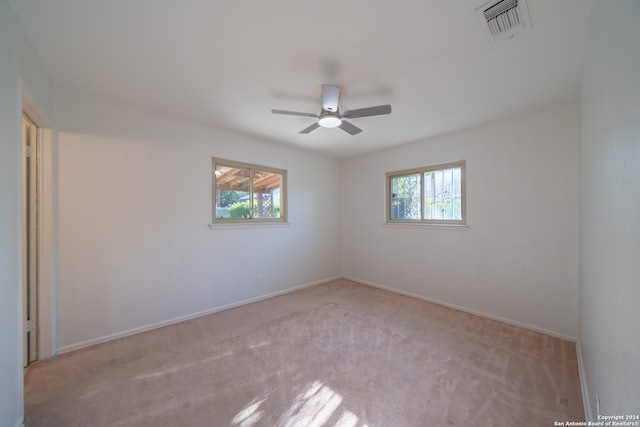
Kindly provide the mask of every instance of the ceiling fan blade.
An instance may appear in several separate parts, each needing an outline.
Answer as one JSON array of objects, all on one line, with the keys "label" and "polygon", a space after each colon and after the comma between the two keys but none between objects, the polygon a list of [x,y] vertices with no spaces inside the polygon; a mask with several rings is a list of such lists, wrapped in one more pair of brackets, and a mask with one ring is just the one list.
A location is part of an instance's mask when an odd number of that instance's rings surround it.
[{"label": "ceiling fan blade", "polygon": [[317,122],[313,124],[299,132],[301,134],[305,134],[309,133],[319,127],[320,126]]},{"label": "ceiling fan blade", "polygon": [[391,105],[381,105],[377,106],[364,108],[347,111],[343,113],[343,117],[351,118],[355,118],[371,116],[389,114],[391,113]]},{"label": "ceiling fan blade", "polygon": [[286,110],[272,109],[272,113],[277,114],[295,115],[298,116],[318,117],[318,115],[317,114],[301,112],[289,111]]},{"label": "ceiling fan blade", "polygon": [[322,90],[322,98],[323,108],[325,111],[336,112],[338,111],[338,105],[340,93],[340,89],[336,86],[328,85],[323,84],[321,88]]},{"label": "ceiling fan blade", "polygon": [[342,120],[342,122],[339,126],[341,129],[352,135],[355,135],[361,132],[363,130],[350,123],[344,120]]}]

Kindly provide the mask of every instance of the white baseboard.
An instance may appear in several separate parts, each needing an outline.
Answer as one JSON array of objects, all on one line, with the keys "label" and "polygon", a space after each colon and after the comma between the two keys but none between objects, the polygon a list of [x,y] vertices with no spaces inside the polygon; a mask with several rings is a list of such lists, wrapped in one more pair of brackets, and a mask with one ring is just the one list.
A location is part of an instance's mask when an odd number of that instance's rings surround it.
[{"label": "white baseboard", "polygon": [[266,294],[229,304],[190,314],[151,324],[108,335],[65,346],[58,348],[55,354],[61,354],[102,343],[155,329],[215,313],[221,311],[241,306],[292,292],[309,287],[339,279],[343,276],[336,276],[334,277],[325,279],[318,281],[305,284],[284,290]]},{"label": "white baseboard", "polygon": [[385,286],[375,283],[348,276],[335,276],[318,281],[305,284],[284,290],[271,293],[225,305],[159,322],[152,324],[92,339],[58,348],[55,354],[61,354],[120,338],[162,327],[244,305],[296,291],[302,289],[342,278],[356,282],[425,301],[505,323],[520,327],[576,343],[576,338],[542,328],[481,312],[475,310],[408,292]]},{"label": "white baseboard", "polygon": [[576,347],[578,366],[581,389],[583,402],[583,406],[585,414],[585,421],[595,421],[593,415],[587,381],[585,368],[581,350],[580,341],[576,342]]},{"label": "white baseboard", "polygon": [[481,312],[461,306],[426,297],[416,294],[381,285],[373,282],[364,281],[360,279],[344,276],[344,278],[349,280],[396,293],[436,304],[471,314],[508,324],[516,326],[572,342],[576,342],[576,338],[560,333],[535,326]]}]

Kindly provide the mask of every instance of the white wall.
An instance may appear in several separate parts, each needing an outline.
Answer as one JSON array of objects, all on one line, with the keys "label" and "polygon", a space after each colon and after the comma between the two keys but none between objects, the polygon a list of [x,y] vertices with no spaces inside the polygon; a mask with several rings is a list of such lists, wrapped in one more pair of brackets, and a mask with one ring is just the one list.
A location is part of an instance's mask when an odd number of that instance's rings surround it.
[{"label": "white wall", "polygon": [[6,0],[0,0],[0,425],[9,427],[21,425],[23,416],[22,351],[22,302],[21,231],[22,227],[21,158],[21,127],[22,95],[26,94],[39,109],[43,117],[51,112],[51,92],[50,83],[13,10]]},{"label": "white wall", "polygon": [[[157,324],[339,276],[339,215],[335,203],[340,181],[338,161],[301,150],[148,112],[87,98],[56,94],[55,117],[58,130],[58,236],[58,349],[64,351]],[[287,169],[289,186],[289,226],[276,228],[211,229],[211,156]],[[264,275],[264,286],[256,287],[258,274]]]},{"label": "white wall", "polygon": [[597,1],[591,16],[589,39],[582,85],[580,116],[581,120],[580,169],[581,200],[580,255],[580,330],[579,339],[589,393],[588,400],[595,419],[596,413],[595,393],[599,395],[602,414],[640,414],[640,335],[638,331],[640,307],[640,226],[638,219],[640,212],[640,50],[637,45],[640,38],[640,1]]},{"label": "white wall", "polygon": [[[568,338],[576,338],[577,332],[578,242],[578,106],[572,105],[547,111],[527,114],[477,128],[459,132],[346,161],[342,164],[343,186],[343,271],[346,276],[496,317]],[[467,161],[468,228],[462,230],[447,228],[406,228],[383,226],[385,207],[385,172],[454,161],[463,159]],[[423,275],[423,286],[416,285],[416,275]]]}]

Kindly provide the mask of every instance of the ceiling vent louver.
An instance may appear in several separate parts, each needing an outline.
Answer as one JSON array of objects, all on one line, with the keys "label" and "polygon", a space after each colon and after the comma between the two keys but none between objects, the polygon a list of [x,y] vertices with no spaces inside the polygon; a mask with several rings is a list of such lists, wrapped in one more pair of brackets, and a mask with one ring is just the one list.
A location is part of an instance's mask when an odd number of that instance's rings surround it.
[{"label": "ceiling vent louver", "polygon": [[525,0],[499,0],[488,3],[476,10],[476,13],[486,29],[491,40],[496,41],[512,37],[526,28],[531,27],[528,9]]}]

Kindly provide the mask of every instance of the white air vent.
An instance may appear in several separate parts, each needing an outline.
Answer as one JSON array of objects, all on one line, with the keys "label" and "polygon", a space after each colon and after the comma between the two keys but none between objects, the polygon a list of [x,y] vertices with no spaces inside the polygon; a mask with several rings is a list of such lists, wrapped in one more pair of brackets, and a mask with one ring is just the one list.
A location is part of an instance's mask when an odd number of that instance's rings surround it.
[{"label": "white air vent", "polygon": [[490,39],[496,41],[511,37],[525,29],[531,27],[528,9],[525,0],[495,0],[477,9],[476,13],[484,26],[488,32]]}]

